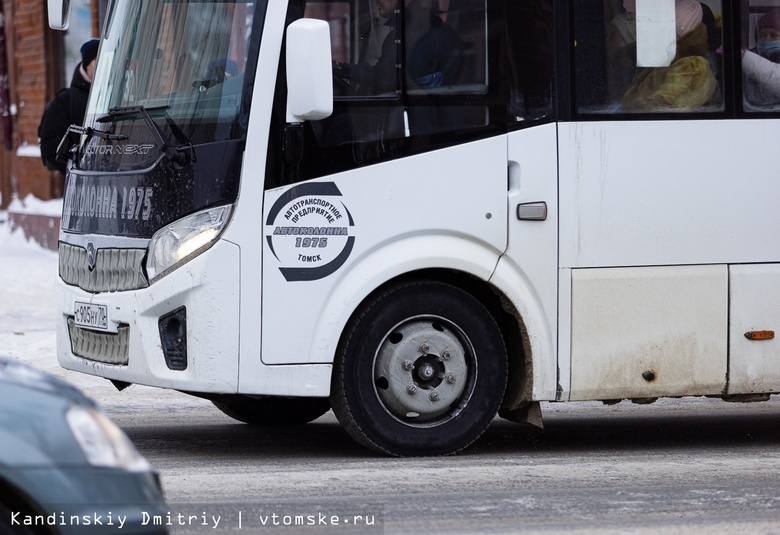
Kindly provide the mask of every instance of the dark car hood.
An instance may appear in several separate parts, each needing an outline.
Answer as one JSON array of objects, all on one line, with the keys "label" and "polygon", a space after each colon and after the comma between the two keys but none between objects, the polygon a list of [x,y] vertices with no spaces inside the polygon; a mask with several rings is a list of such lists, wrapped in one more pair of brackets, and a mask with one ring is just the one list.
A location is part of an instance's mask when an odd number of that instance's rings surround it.
[{"label": "dark car hood", "polygon": [[0,356],[0,385],[7,384],[19,385],[54,394],[81,404],[94,407],[95,403],[76,388],[60,378],[39,370],[21,361],[6,357]]}]

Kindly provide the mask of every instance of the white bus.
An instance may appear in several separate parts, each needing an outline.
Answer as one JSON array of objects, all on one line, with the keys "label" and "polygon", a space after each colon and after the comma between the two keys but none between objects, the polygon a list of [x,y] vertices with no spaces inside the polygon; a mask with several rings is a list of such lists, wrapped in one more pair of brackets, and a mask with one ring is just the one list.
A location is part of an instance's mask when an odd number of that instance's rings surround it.
[{"label": "white bus", "polygon": [[[370,449],[401,456],[455,453],[475,441],[496,416],[542,426],[540,403],[586,400],[650,402],[661,397],[708,396],[741,401],[766,400],[780,388],[780,241],[773,232],[780,228],[780,97],[769,38],[779,0],[404,0],[147,0],[110,3],[80,146],[71,149],[59,247],[58,360],[65,368],[104,377],[121,387],[138,383],[200,395],[237,420],[260,425],[293,425],[314,420],[331,408],[350,435]],[[50,1],[50,24],[67,25],[62,2]]]}]

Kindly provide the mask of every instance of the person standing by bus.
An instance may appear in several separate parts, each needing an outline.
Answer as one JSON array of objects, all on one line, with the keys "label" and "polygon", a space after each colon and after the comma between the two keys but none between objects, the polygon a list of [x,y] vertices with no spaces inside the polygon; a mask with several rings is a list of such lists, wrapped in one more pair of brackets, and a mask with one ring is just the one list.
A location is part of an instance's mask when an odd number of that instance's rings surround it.
[{"label": "person standing by bus", "polygon": [[64,161],[58,160],[58,148],[70,125],[81,125],[84,120],[90,88],[95,71],[99,40],[91,39],[83,44],[80,49],[82,61],[78,65],[74,71],[70,87],[60,90],[52,101],[47,104],[38,131],[40,142],[41,156],[44,164],[48,169],[62,173],[63,177],[66,171],[66,165]]}]

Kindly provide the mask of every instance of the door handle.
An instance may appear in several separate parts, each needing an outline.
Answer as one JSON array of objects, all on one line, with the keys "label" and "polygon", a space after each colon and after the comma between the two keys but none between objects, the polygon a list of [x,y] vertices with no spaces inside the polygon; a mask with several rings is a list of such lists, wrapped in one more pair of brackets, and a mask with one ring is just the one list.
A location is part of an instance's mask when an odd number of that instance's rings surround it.
[{"label": "door handle", "polygon": [[547,204],[543,200],[538,202],[522,203],[517,205],[517,212],[516,212],[518,220],[537,221],[545,221],[547,217]]}]

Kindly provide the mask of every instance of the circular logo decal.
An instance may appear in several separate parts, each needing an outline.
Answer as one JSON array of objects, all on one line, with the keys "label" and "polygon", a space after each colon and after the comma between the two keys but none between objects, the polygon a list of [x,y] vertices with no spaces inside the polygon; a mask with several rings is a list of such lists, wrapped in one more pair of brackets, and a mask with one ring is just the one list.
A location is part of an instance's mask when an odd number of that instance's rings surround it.
[{"label": "circular logo decal", "polygon": [[334,183],[307,183],[293,187],[282,195],[273,205],[266,221],[266,239],[272,253],[280,263],[280,271],[287,281],[310,281],[324,278],[338,270],[350,256],[354,243],[354,223],[351,215],[341,200],[341,194]]}]

